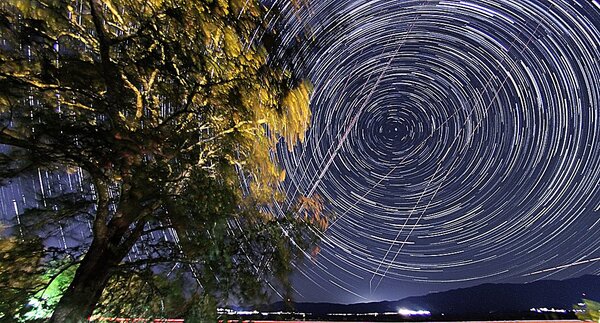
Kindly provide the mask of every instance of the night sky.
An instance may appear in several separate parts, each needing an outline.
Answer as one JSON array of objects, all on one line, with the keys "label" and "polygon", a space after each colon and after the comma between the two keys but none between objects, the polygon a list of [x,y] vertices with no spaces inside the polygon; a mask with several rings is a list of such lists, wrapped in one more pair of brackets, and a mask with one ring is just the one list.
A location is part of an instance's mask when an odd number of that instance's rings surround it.
[{"label": "night sky", "polygon": [[[293,280],[298,301],[360,302],[393,299],[491,282],[527,282],[542,279],[562,279],[600,272],[600,1],[492,0],[439,1],[371,0],[297,0],[309,7],[292,11],[290,1],[278,0],[286,17],[275,21],[283,25],[284,46],[294,43],[298,34],[309,39],[293,52],[293,62],[314,84],[312,125],[304,143],[289,152],[283,144],[276,153],[288,175],[282,186],[291,202],[300,195],[321,196],[332,219],[320,245],[321,253],[297,268]],[[50,194],[52,181],[62,183],[71,191],[79,186],[82,173],[56,174],[41,171],[33,176],[20,179],[0,189],[0,210],[5,222],[13,221],[35,194]],[[274,213],[290,210],[289,202],[274,206]],[[83,230],[66,224],[64,230]]]},{"label": "night sky", "polygon": [[600,1],[519,1],[477,0],[455,1],[321,0],[310,2],[310,9],[291,14],[285,34],[291,42],[294,34],[307,35],[313,40],[297,52],[297,64],[303,67],[316,88],[311,104],[314,119],[305,143],[292,152],[280,148],[279,155],[289,176],[284,186],[290,198],[299,194],[323,196],[333,218],[321,244],[321,252],[315,260],[298,268],[294,285],[302,301],[356,302],[392,299],[490,282],[525,282],[542,279],[563,279],[600,271]]}]

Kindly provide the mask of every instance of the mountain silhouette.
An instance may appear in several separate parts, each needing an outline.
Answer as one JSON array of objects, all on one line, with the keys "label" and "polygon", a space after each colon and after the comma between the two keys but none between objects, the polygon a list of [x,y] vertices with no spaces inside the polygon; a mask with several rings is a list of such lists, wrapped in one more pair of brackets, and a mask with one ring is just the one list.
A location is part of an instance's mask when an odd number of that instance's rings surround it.
[{"label": "mountain silhouette", "polygon": [[[600,276],[594,275],[586,275],[581,277],[559,281],[555,280],[545,280],[522,284],[503,283],[478,285],[473,287],[456,289],[428,294],[423,296],[410,297],[395,301],[386,301],[366,303],[346,304],[322,303],[292,303],[287,305],[282,302],[274,303],[262,309],[272,311],[282,311],[289,310],[291,305],[296,312],[312,313],[314,315],[324,315],[334,313],[374,313],[395,312],[403,308],[413,310],[426,310],[431,312],[431,316],[450,319],[477,318],[513,318],[536,317],[536,313],[532,312],[532,308],[550,308],[570,310],[584,298],[595,300],[600,300]],[[545,316],[552,315],[559,317],[573,316],[572,313],[561,314],[551,313]]]}]

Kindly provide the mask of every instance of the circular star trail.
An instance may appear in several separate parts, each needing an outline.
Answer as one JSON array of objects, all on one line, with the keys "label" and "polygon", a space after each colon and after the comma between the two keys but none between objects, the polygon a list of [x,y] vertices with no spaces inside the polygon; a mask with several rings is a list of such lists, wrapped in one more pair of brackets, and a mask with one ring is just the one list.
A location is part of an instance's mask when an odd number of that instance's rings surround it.
[{"label": "circular star trail", "polygon": [[290,200],[299,195],[322,196],[332,217],[316,260],[299,269],[301,280],[312,281],[298,292],[315,290],[342,291],[352,299],[385,297],[397,281],[439,284],[540,279],[549,276],[560,278],[600,271],[600,261],[585,261],[600,257],[600,187],[600,5],[598,1],[392,1],[324,0],[310,3],[308,9],[293,12],[286,23],[286,41],[294,42],[294,35],[310,35],[297,53],[296,61],[315,85],[312,126],[304,144],[291,152],[282,147],[277,153],[289,176],[284,186]]}]

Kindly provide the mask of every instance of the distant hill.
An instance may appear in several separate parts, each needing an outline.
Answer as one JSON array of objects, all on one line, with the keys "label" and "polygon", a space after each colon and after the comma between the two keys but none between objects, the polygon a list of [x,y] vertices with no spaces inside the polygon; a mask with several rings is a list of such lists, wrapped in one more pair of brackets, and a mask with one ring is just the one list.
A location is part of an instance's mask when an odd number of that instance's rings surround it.
[{"label": "distant hill", "polygon": [[[592,275],[586,275],[581,277],[560,281],[548,280],[522,284],[485,284],[467,288],[456,289],[443,292],[433,293],[423,296],[405,298],[397,301],[387,301],[367,303],[348,304],[316,303],[293,303],[294,311],[323,315],[329,313],[350,313],[395,312],[402,308],[414,310],[429,310],[433,317],[452,319],[471,318],[506,318],[532,317],[531,308],[552,308],[572,309],[574,304],[581,302],[582,298],[588,298],[594,300],[600,300],[600,276]],[[269,305],[269,310],[286,310],[285,304],[281,302]]]}]

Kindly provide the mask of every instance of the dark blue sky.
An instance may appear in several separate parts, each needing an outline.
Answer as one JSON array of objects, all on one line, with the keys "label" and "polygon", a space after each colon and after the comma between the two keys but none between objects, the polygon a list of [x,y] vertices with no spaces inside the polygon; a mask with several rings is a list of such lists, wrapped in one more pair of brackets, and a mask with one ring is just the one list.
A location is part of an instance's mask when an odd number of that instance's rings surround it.
[{"label": "dark blue sky", "polygon": [[310,2],[310,9],[292,14],[284,35],[307,34],[311,38],[298,53],[298,59],[315,86],[312,127],[304,145],[289,153],[282,147],[279,154],[289,176],[285,186],[289,196],[318,194],[324,198],[333,217],[316,260],[299,268],[295,282],[301,300],[347,302],[390,299],[489,282],[521,282],[542,279],[561,279],[589,273],[600,274],[600,188],[600,5],[598,1],[512,1],[489,0],[445,1],[323,0]]}]

